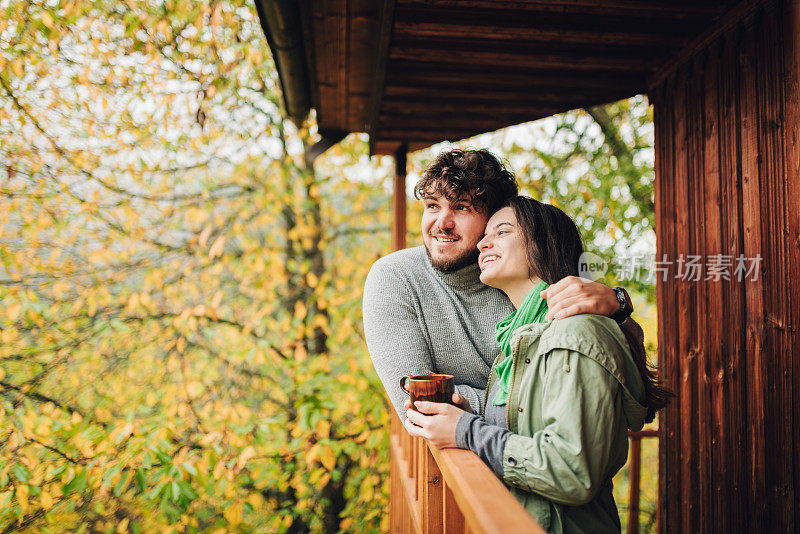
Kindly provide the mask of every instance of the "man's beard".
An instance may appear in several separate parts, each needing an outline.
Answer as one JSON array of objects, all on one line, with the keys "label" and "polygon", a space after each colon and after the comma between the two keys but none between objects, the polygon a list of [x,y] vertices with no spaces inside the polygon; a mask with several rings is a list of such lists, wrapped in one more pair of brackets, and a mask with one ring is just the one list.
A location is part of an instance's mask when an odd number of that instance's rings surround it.
[{"label": "man's beard", "polygon": [[432,257],[429,248],[425,247],[426,253],[433,267],[437,270],[444,273],[450,273],[471,265],[477,264],[480,251],[476,249],[466,251],[461,255],[455,258],[450,259],[436,260]]}]

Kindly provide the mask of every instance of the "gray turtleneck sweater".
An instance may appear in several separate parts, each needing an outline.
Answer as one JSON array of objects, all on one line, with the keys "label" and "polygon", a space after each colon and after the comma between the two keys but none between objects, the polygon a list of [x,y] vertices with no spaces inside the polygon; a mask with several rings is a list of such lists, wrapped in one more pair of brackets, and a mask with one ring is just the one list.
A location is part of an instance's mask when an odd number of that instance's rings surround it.
[{"label": "gray turtleneck sweater", "polygon": [[475,413],[482,414],[484,393],[491,366],[499,350],[494,334],[495,323],[515,310],[504,293],[479,282],[480,269],[476,264],[451,273],[442,273],[433,268],[423,246],[394,252],[376,261],[366,279],[363,300],[363,319],[367,345],[376,370],[398,414],[404,419],[403,403],[408,398],[399,385],[401,376],[434,373],[453,374],[457,392],[467,398]]}]

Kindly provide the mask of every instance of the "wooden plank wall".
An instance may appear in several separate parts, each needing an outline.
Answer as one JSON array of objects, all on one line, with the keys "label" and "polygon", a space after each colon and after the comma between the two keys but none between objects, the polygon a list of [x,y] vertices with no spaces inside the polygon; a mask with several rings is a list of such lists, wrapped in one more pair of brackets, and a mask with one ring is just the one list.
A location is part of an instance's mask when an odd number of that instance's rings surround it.
[{"label": "wooden plank wall", "polygon": [[[657,260],[677,261],[681,256],[700,255],[705,267],[713,254],[731,256],[730,280],[705,279],[709,271],[704,268],[699,281],[677,279],[677,263],[661,265],[669,268],[666,278],[658,281],[660,371],[678,398],[662,415],[660,458],[660,532],[797,532],[800,527],[800,393],[800,139],[800,13],[799,0],[768,2],[693,55],[649,92],[655,110],[656,160]],[[738,280],[735,271],[738,256],[761,258],[759,279]]]},{"label": "wooden plank wall", "polygon": [[314,91],[318,125],[321,130],[364,131],[368,109],[374,65],[374,37],[377,33],[378,19],[378,3],[371,0],[305,0],[304,11],[309,17],[310,41],[305,42],[311,49],[311,56],[316,76]]}]

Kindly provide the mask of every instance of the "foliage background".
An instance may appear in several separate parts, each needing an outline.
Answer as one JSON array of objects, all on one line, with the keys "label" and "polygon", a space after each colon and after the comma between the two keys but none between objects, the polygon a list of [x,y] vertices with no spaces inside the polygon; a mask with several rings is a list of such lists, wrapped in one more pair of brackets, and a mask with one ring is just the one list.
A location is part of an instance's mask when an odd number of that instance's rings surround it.
[{"label": "foliage background", "polygon": [[[364,346],[360,314],[361,284],[373,260],[389,251],[390,159],[368,157],[365,136],[351,135],[309,167],[302,156],[316,135],[313,118],[299,127],[284,118],[274,67],[252,4],[239,0],[145,2],[0,0],[0,315],[0,531],[5,532],[287,532],[386,531],[388,418],[382,391]],[[527,191],[574,214],[591,249],[607,257],[653,246],[651,111],[642,97],[607,106],[574,112],[461,142],[458,146],[487,147],[506,158]],[[633,281],[624,285],[638,289],[647,337],[655,340],[652,285]],[[654,511],[653,448],[645,444],[643,513]],[[440,150],[440,146],[411,155],[408,185]],[[409,209],[409,243],[419,243],[419,209]],[[617,486],[624,521],[626,472]]]}]

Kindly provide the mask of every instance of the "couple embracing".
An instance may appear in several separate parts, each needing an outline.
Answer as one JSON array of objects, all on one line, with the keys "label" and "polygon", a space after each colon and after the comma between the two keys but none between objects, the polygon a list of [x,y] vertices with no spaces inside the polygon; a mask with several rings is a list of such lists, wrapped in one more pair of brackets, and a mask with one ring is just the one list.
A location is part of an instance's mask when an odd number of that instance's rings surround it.
[{"label": "couple embracing", "polygon": [[[452,150],[440,154],[415,186],[415,195],[423,201],[422,231],[424,246],[397,251],[375,262],[366,280],[363,305],[366,340],[375,368],[408,432],[439,446],[469,449],[481,457],[542,526],[550,532],[620,532],[620,524],[610,481],[627,460],[627,430],[640,430],[670,398],[647,367],[640,327],[628,318],[633,308],[625,290],[578,279],[578,263],[584,247],[574,222],[560,209],[519,195],[515,179],[496,157],[486,150]],[[453,404],[418,402],[413,408],[399,384],[403,375],[451,374],[456,382]]]}]

